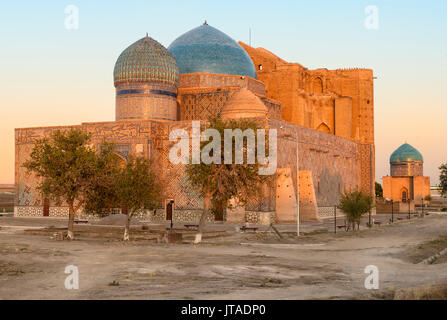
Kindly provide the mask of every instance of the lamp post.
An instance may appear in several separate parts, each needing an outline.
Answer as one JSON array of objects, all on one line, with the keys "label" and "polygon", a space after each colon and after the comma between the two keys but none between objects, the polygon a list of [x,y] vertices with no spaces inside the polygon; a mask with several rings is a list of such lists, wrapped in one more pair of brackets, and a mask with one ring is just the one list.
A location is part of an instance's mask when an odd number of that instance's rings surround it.
[{"label": "lamp post", "polygon": [[334,206],[334,232],[336,235],[337,229],[337,210],[336,212],[337,206]]},{"label": "lamp post", "polygon": [[298,132],[297,128],[295,128],[296,138],[296,162],[297,188],[297,203],[296,207],[297,225],[297,235],[299,238],[300,234],[300,210],[299,191],[299,147],[298,136]]},{"label": "lamp post", "polygon": [[169,203],[171,206],[171,219],[170,228],[172,231],[173,227],[173,207],[174,201],[172,200],[170,200]]},{"label": "lamp post", "polygon": [[411,209],[411,201],[412,200],[408,199],[408,208],[409,206],[408,213],[408,219],[411,219],[411,213],[410,215]]},{"label": "lamp post", "polygon": [[422,217],[424,217],[424,199],[422,196]]},{"label": "lamp post", "polygon": [[391,200],[392,208],[392,213],[391,222],[394,223],[394,200]]}]

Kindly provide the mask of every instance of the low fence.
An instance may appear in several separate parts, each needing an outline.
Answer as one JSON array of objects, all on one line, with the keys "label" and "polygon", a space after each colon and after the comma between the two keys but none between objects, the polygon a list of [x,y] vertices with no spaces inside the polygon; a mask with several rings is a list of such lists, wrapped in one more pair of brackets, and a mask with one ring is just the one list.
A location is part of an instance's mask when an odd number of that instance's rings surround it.
[{"label": "low fence", "polygon": [[[324,207],[318,207],[318,215],[319,219],[323,220],[326,219],[333,219],[336,211],[337,218],[340,217],[345,217],[345,213],[341,210],[334,206],[326,207],[328,206]],[[376,215],[376,208],[374,207],[371,211],[372,216],[373,215]]]}]

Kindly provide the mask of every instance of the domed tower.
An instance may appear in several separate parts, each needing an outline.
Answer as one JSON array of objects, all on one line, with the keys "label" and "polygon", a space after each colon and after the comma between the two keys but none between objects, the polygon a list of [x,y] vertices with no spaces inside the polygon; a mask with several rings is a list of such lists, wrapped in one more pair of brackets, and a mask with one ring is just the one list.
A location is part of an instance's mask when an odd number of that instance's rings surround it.
[{"label": "domed tower", "polygon": [[[430,195],[430,177],[423,176],[423,158],[421,153],[409,144],[405,143],[393,152],[390,157],[390,176],[383,177],[383,195],[385,199],[396,201],[403,203],[409,202],[417,205],[422,204],[425,198]],[[408,212],[408,206],[412,208],[408,203],[407,206],[400,206],[399,211]]]},{"label": "domed tower", "polygon": [[423,158],[420,152],[409,144],[405,143],[393,152],[390,157],[390,172],[391,176],[423,176]]},{"label": "domed tower", "polygon": [[177,64],[175,59],[169,51],[159,43],[146,35],[147,36],[132,44],[121,53],[116,62],[114,69],[114,84],[116,88],[116,120],[137,119],[172,120],[177,120],[177,94],[179,78],[179,73]]},{"label": "domed tower", "polygon": [[173,42],[168,49],[174,56],[177,61],[179,68],[180,74],[201,73],[205,73],[231,75],[247,76],[256,79],[257,77],[256,70],[252,60],[245,50],[234,40],[224,33],[210,26],[206,23],[182,35]]}]

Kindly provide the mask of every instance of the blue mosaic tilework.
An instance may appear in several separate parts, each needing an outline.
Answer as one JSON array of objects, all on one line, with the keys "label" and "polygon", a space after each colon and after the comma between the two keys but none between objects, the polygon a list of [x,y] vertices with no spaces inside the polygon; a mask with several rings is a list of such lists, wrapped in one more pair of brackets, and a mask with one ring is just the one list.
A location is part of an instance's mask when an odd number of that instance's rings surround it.
[{"label": "blue mosaic tilework", "polygon": [[393,152],[390,158],[390,163],[397,162],[418,161],[423,162],[423,157],[421,153],[416,149],[410,145],[406,143],[402,145],[399,148]]},{"label": "blue mosaic tilework", "polygon": [[122,82],[159,81],[174,85],[178,85],[179,77],[179,73],[176,61],[170,52],[158,42],[148,36],[139,40],[131,45],[123,51],[117,60],[114,70],[114,80],[115,84]]},{"label": "blue mosaic tilework", "polygon": [[205,24],[184,34],[175,40],[168,48],[177,61],[178,66],[181,74],[190,73],[209,73],[247,76],[257,79],[255,67],[251,59],[244,49],[235,41],[227,35],[220,31],[206,24]]},{"label": "blue mosaic tilework", "polygon": [[152,94],[163,95],[172,97],[177,98],[177,94],[174,92],[163,90],[158,90],[154,89],[150,90],[138,89],[124,89],[122,90],[118,90],[117,93],[118,96],[122,95],[135,94],[143,94],[148,93]]},{"label": "blue mosaic tilework", "polygon": [[117,93],[117,95],[130,94],[143,94],[144,92],[144,90],[140,89],[126,89],[124,90],[119,90]]}]

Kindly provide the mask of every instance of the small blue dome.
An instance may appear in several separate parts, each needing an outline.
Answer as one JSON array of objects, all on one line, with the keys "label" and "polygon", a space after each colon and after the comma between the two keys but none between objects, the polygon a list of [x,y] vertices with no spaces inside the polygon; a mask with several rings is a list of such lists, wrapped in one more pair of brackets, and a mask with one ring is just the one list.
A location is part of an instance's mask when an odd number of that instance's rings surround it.
[{"label": "small blue dome", "polygon": [[423,157],[421,153],[416,149],[410,145],[406,143],[405,143],[393,152],[390,158],[390,163],[397,162],[412,162],[414,161],[423,162]]},{"label": "small blue dome", "polygon": [[178,38],[169,46],[168,50],[172,53],[176,60],[181,74],[192,73],[209,73],[247,76],[257,79],[255,67],[250,57],[242,47],[234,40],[222,32],[212,27],[205,23],[205,24],[194,29],[182,35]]}]

